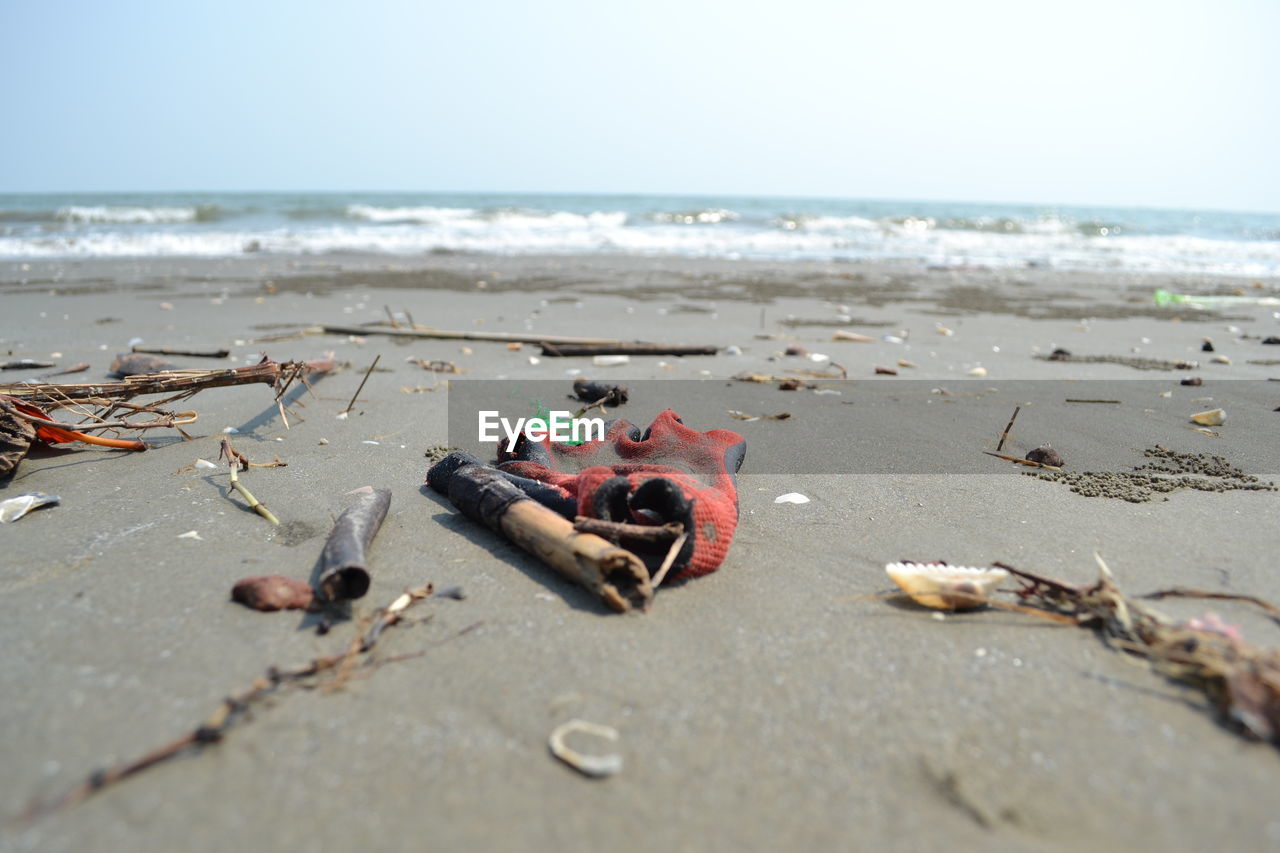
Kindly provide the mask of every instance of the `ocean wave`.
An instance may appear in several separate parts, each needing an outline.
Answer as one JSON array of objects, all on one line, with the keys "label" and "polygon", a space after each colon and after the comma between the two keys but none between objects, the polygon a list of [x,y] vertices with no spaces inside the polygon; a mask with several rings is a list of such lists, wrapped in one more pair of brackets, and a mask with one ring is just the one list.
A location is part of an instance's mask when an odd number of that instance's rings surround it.
[{"label": "ocean wave", "polygon": [[57,221],[69,223],[130,224],[151,224],[213,222],[221,218],[222,210],[216,203],[205,205],[154,207],[130,206],[69,206],[58,209],[53,218]]},{"label": "ocean wave", "polygon": [[381,223],[410,223],[435,224],[473,217],[477,212],[470,208],[454,208],[423,206],[401,207],[383,207],[366,204],[353,204],[346,207],[345,215],[352,219]]},{"label": "ocean wave", "polygon": [[727,209],[719,208],[715,209],[697,209],[685,211],[668,211],[652,213],[649,217],[650,221],[661,223],[667,223],[691,225],[698,224],[715,224],[738,221],[741,217],[738,213]]},{"label": "ocean wave", "polygon": [[411,255],[442,251],[510,254],[619,253],[737,258],[907,260],[929,265],[1010,267],[1212,273],[1260,276],[1280,274],[1280,241],[1249,241],[1182,235],[1102,233],[1105,223],[1083,229],[1069,219],[1030,223],[1020,233],[991,222],[988,227],[948,228],[944,219],[891,220],[849,216],[785,217],[772,223],[722,223],[695,229],[684,223],[656,223],[642,216],[633,222],[622,212],[569,213],[505,209],[433,208],[445,212],[436,223],[380,221],[317,223],[285,228],[175,228],[138,229],[127,226],[21,232],[0,228],[0,257],[235,256],[251,251],[281,254],[317,254],[347,252]]}]

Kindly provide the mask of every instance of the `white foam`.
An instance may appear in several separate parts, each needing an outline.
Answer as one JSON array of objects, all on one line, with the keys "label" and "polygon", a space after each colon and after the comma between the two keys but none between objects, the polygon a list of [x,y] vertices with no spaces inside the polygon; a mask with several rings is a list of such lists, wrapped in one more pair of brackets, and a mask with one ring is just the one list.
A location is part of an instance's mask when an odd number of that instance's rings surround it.
[{"label": "white foam", "polygon": [[197,220],[200,211],[195,207],[78,206],[70,206],[59,209],[55,215],[58,220],[73,223],[99,223],[144,224],[175,223],[193,222]]}]

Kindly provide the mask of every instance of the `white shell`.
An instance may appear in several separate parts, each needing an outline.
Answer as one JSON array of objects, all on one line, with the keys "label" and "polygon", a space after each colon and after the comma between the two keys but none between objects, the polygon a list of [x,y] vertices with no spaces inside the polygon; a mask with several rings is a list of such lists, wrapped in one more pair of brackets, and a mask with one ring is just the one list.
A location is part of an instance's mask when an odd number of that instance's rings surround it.
[{"label": "white shell", "polygon": [[786,493],[775,498],[775,504],[791,503],[792,504],[804,504],[811,501],[808,497],[799,493]]},{"label": "white shell", "polygon": [[910,563],[896,562],[885,565],[886,571],[890,578],[918,603],[926,607],[942,610],[968,610],[983,606],[987,599],[1009,575],[1005,569],[951,566],[938,563]]},{"label": "white shell", "polygon": [[1226,413],[1224,409],[1219,408],[1193,414],[1190,416],[1190,420],[1203,426],[1215,426],[1224,424],[1226,419]]},{"label": "white shell", "polygon": [[979,366],[968,371],[967,375],[980,378],[988,376],[988,372],[985,367]]},{"label": "white shell", "polygon": [[865,335],[853,332],[842,330],[838,330],[833,333],[832,341],[843,341],[867,343],[875,342],[875,338]]}]

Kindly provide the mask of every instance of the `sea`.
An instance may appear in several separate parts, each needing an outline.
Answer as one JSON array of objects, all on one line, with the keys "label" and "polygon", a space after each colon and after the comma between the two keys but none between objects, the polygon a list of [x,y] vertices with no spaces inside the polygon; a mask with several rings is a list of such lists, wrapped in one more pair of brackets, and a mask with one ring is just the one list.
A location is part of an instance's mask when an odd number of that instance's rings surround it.
[{"label": "sea", "polygon": [[184,193],[0,194],[0,260],[171,256],[316,255],[351,252],[406,256],[440,253],[556,254],[609,253],[768,260],[801,259],[895,261],[950,268],[990,267],[1131,272],[1197,273],[1263,277],[1280,275],[1280,213],[793,197],[335,192],[313,193]]}]

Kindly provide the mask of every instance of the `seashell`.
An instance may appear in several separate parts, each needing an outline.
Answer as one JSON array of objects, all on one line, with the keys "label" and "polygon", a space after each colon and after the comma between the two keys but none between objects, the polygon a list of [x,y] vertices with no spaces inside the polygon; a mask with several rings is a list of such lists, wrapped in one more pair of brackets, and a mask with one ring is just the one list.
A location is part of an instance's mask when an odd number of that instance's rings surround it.
[{"label": "seashell", "polygon": [[775,498],[775,504],[781,504],[785,503],[796,504],[804,504],[810,502],[809,498],[802,494],[793,492],[781,495]]},{"label": "seashell", "polygon": [[919,366],[905,359],[900,359],[897,363],[898,366],[904,368],[915,368]]},{"label": "seashell", "polygon": [[1224,424],[1226,419],[1226,411],[1220,408],[1197,413],[1190,415],[1190,420],[1203,426],[1216,426]]},{"label": "seashell", "polygon": [[557,727],[550,735],[548,744],[551,752],[556,758],[586,776],[592,778],[605,778],[616,774],[623,769],[623,757],[615,753],[599,755],[579,753],[564,742],[569,734],[579,732],[617,742],[619,735],[618,731],[614,728],[578,719],[573,719]]},{"label": "seashell", "polygon": [[1004,569],[949,566],[941,563],[914,563],[897,562],[886,564],[886,574],[919,605],[938,610],[970,610],[982,607],[1001,582],[1009,576]]},{"label": "seashell", "polygon": [[4,500],[0,504],[0,523],[8,523],[16,521],[24,516],[29,512],[42,506],[59,504],[60,500],[58,496],[37,492],[33,492]]},{"label": "seashell", "polygon": [[832,341],[842,341],[868,343],[873,343],[876,339],[869,336],[853,332],[842,330],[836,330],[832,336]]},{"label": "seashell", "polygon": [[979,366],[968,371],[967,375],[980,378],[988,376],[988,372],[985,367]]},{"label": "seashell", "polygon": [[1227,365],[1232,364],[1231,360],[1228,356],[1219,354],[1220,355],[1214,355],[1209,362]]}]

